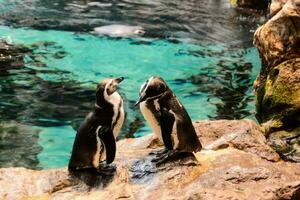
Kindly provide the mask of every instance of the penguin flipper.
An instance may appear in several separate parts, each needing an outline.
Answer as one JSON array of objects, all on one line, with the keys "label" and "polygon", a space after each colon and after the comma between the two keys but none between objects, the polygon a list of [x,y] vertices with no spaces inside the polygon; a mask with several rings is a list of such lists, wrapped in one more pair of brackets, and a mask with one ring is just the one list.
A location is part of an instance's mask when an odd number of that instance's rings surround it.
[{"label": "penguin flipper", "polygon": [[116,150],[116,142],[112,131],[110,127],[106,126],[103,126],[98,130],[97,135],[100,139],[104,145],[106,152],[106,163],[109,164],[113,162],[115,158]]},{"label": "penguin flipper", "polygon": [[167,149],[172,150],[173,148],[172,138],[171,136],[173,128],[173,127],[175,120],[175,116],[171,113],[166,110],[162,110],[161,113],[160,122],[162,138],[165,146]]}]

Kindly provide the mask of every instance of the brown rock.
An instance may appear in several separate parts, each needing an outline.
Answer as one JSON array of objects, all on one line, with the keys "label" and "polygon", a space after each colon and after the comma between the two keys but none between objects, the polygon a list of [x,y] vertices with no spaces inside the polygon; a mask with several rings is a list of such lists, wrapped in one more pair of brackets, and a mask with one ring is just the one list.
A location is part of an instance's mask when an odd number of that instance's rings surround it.
[{"label": "brown rock", "polygon": [[270,17],[274,16],[275,14],[279,12],[284,5],[285,5],[288,0],[272,0],[270,7],[270,12],[269,10],[270,14]]},{"label": "brown rock", "polygon": [[270,71],[277,65],[287,60],[295,58],[300,58],[300,48],[299,50],[300,42],[300,0],[289,0],[274,17],[273,17],[265,24],[257,29],[254,36],[254,45],[258,48],[262,61],[262,68],[259,76],[257,79],[257,85],[255,89],[262,87]]},{"label": "brown rock", "polygon": [[[149,154],[157,144],[156,138],[151,135],[135,139],[126,139],[119,141],[117,145],[118,149],[116,161],[117,170],[108,175],[98,174],[87,171],[70,175],[66,169],[58,169],[37,171],[21,168],[0,168],[0,199],[103,199],[145,199],[149,200],[166,199],[203,199],[207,200],[230,199],[268,199],[272,200],[281,199],[300,199],[300,164],[281,162],[271,162],[267,160],[275,161],[276,153],[270,151],[266,145],[259,127],[249,120],[202,121],[194,123],[205,149],[212,148],[229,147],[217,150],[204,150],[196,155],[200,163],[189,159],[179,160],[158,166],[150,160],[155,158],[155,154]],[[257,151],[267,151],[266,155]],[[235,136],[229,137],[230,133]]]},{"label": "brown rock", "polygon": [[271,120],[275,121],[280,122],[281,125],[276,127],[277,129],[281,127],[290,127],[294,124],[300,126],[300,62],[300,58],[297,59],[293,59],[286,61],[275,67],[271,70],[267,78],[263,88],[257,91],[257,100],[256,104],[257,108],[257,114],[261,122],[266,122]]},{"label": "brown rock", "polygon": [[258,48],[262,61],[262,66],[261,71],[254,84],[256,99],[256,104],[257,118],[260,123],[263,123],[263,127],[269,144],[280,154],[283,159],[300,162],[300,149],[299,145],[300,137],[299,133],[300,125],[300,35],[300,0],[273,0],[270,9],[270,13],[273,17],[264,25],[257,29],[254,36],[254,45]]},{"label": "brown rock", "polygon": [[300,128],[294,128],[296,129],[288,130],[281,130],[272,132],[269,137],[268,139],[270,146],[272,146],[277,152],[281,154],[281,155],[284,159],[300,163],[300,153],[299,136]]},{"label": "brown rock", "polygon": [[277,153],[271,148],[266,144],[266,140],[264,136],[261,131],[261,128],[254,122],[250,120],[220,120],[216,121],[200,121],[195,123],[195,127],[202,143],[206,149],[211,149],[215,150],[226,147],[231,146],[238,149],[248,152],[256,154],[262,158],[271,161],[275,162],[280,159]]}]

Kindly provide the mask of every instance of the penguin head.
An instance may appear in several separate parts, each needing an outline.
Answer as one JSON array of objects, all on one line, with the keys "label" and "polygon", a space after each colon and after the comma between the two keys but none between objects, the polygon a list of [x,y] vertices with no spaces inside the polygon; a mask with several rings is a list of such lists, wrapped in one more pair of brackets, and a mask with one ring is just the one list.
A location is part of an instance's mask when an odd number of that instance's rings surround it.
[{"label": "penguin head", "polygon": [[114,78],[116,79],[111,78],[107,78],[103,80],[97,85],[96,94],[97,97],[103,97],[112,95],[113,93],[117,91],[119,83],[123,81],[124,79],[124,77],[120,77],[118,78]]},{"label": "penguin head", "polygon": [[139,105],[142,102],[148,100],[153,100],[158,98],[162,96],[168,89],[168,87],[166,83],[161,77],[154,76],[150,78],[141,86],[140,91],[140,99],[136,102],[135,106]]}]

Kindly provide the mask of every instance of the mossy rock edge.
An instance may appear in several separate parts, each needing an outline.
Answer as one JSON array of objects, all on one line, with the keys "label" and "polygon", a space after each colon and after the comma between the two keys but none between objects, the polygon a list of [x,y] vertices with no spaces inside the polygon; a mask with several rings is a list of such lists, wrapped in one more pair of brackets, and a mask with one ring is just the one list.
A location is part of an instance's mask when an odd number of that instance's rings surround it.
[{"label": "mossy rock edge", "polygon": [[259,120],[264,128],[266,136],[270,144],[284,159],[293,161],[300,162],[300,85],[300,58],[288,60],[273,68],[268,75],[266,81],[262,87],[256,91],[256,100],[257,116]]}]

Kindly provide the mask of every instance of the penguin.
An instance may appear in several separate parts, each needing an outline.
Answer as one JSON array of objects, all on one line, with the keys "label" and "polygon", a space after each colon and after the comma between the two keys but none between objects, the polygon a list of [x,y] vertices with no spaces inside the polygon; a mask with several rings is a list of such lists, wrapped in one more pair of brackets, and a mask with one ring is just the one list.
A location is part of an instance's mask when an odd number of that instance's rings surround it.
[{"label": "penguin", "polygon": [[68,167],[69,171],[74,171],[89,168],[99,170],[100,162],[104,161],[108,164],[112,163],[114,160],[116,152],[116,139],[122,127],[125,116],[123,104],[123,99],[117,91],[119,83],[125,79],[121,77],[116,79],[110,78],[104,79],[97,85],[96,94],[96,101],[93,110],[86,117],[84,121],[78,129],[74,142],[71,156]]},{"label": "penguin", "polygon": [[182,104],[166,83],[162,78],[157,76],[153,76],[146,81],[140,88],[140,97],[135,106],[139,105],[141,112],[146,120],[149,124],[153,131],[157,136],[163,143],[166,148],[167,152],[184,152],[191,153],[200,151],[203,148],[198,138],[191,120],[186,110]]}]

